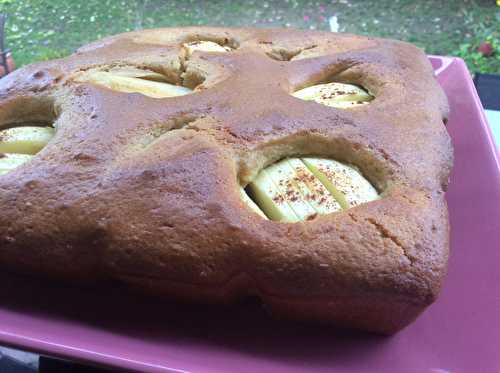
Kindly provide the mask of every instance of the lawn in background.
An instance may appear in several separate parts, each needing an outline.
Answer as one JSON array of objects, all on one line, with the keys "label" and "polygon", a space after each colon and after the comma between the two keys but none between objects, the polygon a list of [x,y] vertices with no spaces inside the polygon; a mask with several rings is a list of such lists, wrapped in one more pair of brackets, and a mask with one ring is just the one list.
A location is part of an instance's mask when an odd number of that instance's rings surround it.
[{"label": "lawn in background", "polygon": [[[113,0],[0,0],[0,12],[7,13],[9,17],[6,30],[6,45],[12,49],[15,60],[18,66],[32,62],[65,56],[84,44],[111,34],[145,28],[191,25],[248,26],[267,27],[292,27],[306,29],[330,30],[330,17],[335,16],[339,31],[400,39],[414,43],[430,54],[457,55],[464,58],[473,72],[500,73],[500,9],[495,0],[432,1],[426,0],[380,0],[376,1],[356,0],[312,1],[295,0],[265,1],[232,1],[228,0],[208,1],[183,0],[179,1],[144,0],[125,1]],[[485,57],[476,51],[482,41],[488,41],[496,50],[491,57]]]}]

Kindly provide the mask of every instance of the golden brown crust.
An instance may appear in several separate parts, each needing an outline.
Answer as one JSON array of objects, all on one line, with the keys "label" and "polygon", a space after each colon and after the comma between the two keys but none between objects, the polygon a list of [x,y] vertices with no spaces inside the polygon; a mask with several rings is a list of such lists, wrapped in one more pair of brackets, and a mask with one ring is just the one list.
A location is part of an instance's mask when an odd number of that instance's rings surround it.
[{"label": "golden brown crust", "polygon": [[[110,37],[86,46],[68,58],[27,66],[0,80],[0,128],[29,121],[56,121],[56,138],[29,163],[0,178],[0,266],[17,271],[87,281],[116,279],[154,294],[167,294],[199,301],[227,301],[246,294],[258,294],[279,315],[332,322],[389,334],[405,326],[436,298],[446,267],[448,251],[448,221],[444,193],[452,163],[452,148],[443,121],[448,112],[446,98],[434,79],[429,62],[420,50],[407,43],[342,34],[285,30],[197,28],[144,30]],[[264,220],[247,208],[239,197],[239,184],[249,182],[263,167],[286,156],[316,155],[356,164],[382,193],[383,199],[307,222],[290,224]],[[196,88],[196,94],[156,100],[139,94],[129,94],[71,80],[77,73],[92,68],[128,64],[161,72],[172,82]],[[363,85],[377,98],[368,105],[349,110],[340,110],[293,98],[290,93],[301,87],[332,80]],[[195,52],[188,60],[180,51],[183,41],[212,40],[236,49],[228,54]]]}]

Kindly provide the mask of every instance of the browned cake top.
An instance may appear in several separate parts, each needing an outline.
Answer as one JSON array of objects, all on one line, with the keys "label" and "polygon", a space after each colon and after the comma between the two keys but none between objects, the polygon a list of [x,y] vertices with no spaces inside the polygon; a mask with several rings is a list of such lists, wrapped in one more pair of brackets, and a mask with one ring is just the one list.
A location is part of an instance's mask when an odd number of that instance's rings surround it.
[{"label": "browned cake top", "polygon": [[[0,129],[27,123],[55,123],[56,133],[52,141],[28,163],[0,177],[0,264],[22,272],[40,272],[67,277],[151,280],[152,286],[171,282],[221,290],[225,295],[231,282],[231,292],[268,294],[283,297],[320,297],[358,293],[390,294],[415,303],[430,302],[435,296],[446,267],[448,223],[443,195],[452,163],[451,143],[442,121],[447,117],[447,100],[434,79],[431,66],[422,51],[407,43],[344,34],[262,29],[180,28],[139,31],[113,36],[84,47],[68,58],[40,63],[20,69],[0,81]],[[241,201],[239,187],[251,181],[263,167],[290,156],[320,156],[356,165],[380,192],[382,198],[348,210],[293,224],[264,220]],[[194,88],[194,93],[178,97],[154,98],[137,93],[118,92],[77,78],[90,71],[106,71],[123,66],[155,71],[171,83]],[[336,109],[290,96],[295,91],[306,86],[333,81],[355,84],[366,88],[376,98],[366,105],[347,110]],[[211,40],[228,49],[227,53],[197,51],[186,54],[183,43]]]}]

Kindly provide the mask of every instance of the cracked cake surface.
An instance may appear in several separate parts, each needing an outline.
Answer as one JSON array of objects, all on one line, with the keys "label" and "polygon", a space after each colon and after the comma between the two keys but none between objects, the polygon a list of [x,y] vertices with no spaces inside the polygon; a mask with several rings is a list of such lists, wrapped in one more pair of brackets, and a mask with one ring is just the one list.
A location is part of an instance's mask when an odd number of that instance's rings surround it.
[{"label": "cracked cake surface", "polygon": [[[257,295],[277,317],[320,321],[382,333],[392,333],[412,322],[437,296],[447,267],[449,226],[444,195],[453,161],[451,142],[443,124],[449,112],[446,97],[434,78],[432,68],[422,50],[403,42],[344,34],[273,29],[187,27],[138,31],[109,37],[83,47],[69,57],[25,66],[0,80],[0,130],[35,124],[53,125],[56,133],[44,148],[22,165],[0,176],[0,268],[14,272],[101,286],[117,281],[147,294],[198,302],[230,303],[246,295]],[[241,196],[241,188],[254,181],[261,170],[283,159],[295,157],[322,157],[354,165],[378,191],[380,198],[351,208],[293,223],[274,221],[253,211]],[[333,108],[292,96],[295,91],[332,81],[364,87],[374,99],[350,109]],[[121,75],[106,86],[88,77]],[[144,94],[124,87],[140,79]],[[162,93],[158,96],[147,95],[158,88]],[[171,90],[184,94],[167,96]],[[208,41],[206,50],[198,44]]]}]

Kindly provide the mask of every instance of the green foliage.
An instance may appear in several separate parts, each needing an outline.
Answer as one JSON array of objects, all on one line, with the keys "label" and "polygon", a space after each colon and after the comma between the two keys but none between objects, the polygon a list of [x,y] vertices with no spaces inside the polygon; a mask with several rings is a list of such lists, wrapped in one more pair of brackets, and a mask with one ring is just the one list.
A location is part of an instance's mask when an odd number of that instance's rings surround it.
[{"label": "green foliage", "polygon": [[17,66],[33,62],[67,55],[80,46],[89,42],[107,35],[131,30],[134,22],[135,8],[129,4],[135,5],[137,2],[104,0],[88,0],[84,2],[68,0],[21,0],[11,1],[1,0],[0,11],[8,14],[6,34],[6,43],[12,51]]},{"label": "green foliage", "polygon": [[[454,51],[453,55],[463,58],[472,71],[483,73],[500,73],[500,39],[496,39],[490,36],[483,39],[478,39],[471,43],[467,43],[461,44],[458,50]],[[494,53],[490,56],[483,56],[478,50],[479,45],[484,41],[488,42],[492,45]]]},{"label": "green foliage", "polygon": [[[337,15],[340,31],[399,39],[414,43],[430,54],[457,55],[465,59],[471,71],[476,71],[496,73],[500,72],[498,51],[500,22],[500,7],[496,5],[494,0],[469,0],[436,2],[432,0],[381,0],[375,1],[353,0],[270,0],[266,1],[250,0],[243,1],[219,0],[208,1],[190,0],[88,0],[84,1],[64,0],[0,0],[0,12],[8,14],[6,33],[6,44],[12,50],[17,67],[33,62],[67,55],[80,46],[108,35],[144,28],[190,25],[251,26],[264,27],[292,27],[310,29],[329,30],[328,17]],[[490,40],[497,50],[493,57],[485,58],[475,52],[480,41]]]},{"label": "green foliage", "polygon": [[40,61],[50,60],[64,57],[71,53],[71,51],[62,49],[55,49],[43,47],[38,49],[37,58]]},{"label": "green foliage", "polygon": [[[453,54],[464,59],[471,71],[483,73],[500,73],[500,26],[489,27],[482,23],[478,23],[474,25],[474,37],[468,42],[460,44],[459,48],[454,51]],[[478,51],[479,46],[484,42],[488,43],[492,46],[493,52],[491,56],[485,56]],[[500,25],[500,12],[499,12],[494,15]]]}]

